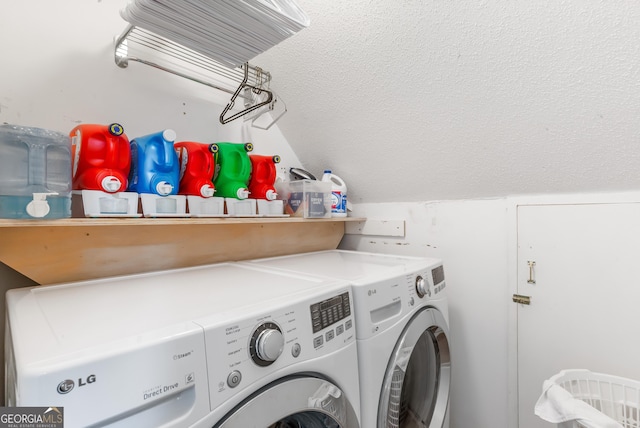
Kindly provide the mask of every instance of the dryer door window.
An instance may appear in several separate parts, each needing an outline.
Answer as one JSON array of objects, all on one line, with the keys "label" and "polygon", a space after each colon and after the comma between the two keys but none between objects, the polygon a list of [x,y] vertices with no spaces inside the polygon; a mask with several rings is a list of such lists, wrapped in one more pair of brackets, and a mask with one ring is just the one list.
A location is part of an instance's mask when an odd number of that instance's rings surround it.
[{"label": "dryer door window", "polygon": [[432,308],[428,308],[416,314],[408,324],[397,343],[386,371],[380,401],[378,419],[378,428],[422,427],[441,428],[445,420],[449,396],[450,378],[450,359],[447,327],[444,318],[440,312]]},{"label": "dryer door window", "polygon": [[349,428],[359,426],[356,412],[341,389],[327,380],[313,377],[289,377],[269,385],[251,396],[229,413],[227,417],[214,426],[214,428],[244,428],[255,425],[258,420],[261,426],[272,428]]}]

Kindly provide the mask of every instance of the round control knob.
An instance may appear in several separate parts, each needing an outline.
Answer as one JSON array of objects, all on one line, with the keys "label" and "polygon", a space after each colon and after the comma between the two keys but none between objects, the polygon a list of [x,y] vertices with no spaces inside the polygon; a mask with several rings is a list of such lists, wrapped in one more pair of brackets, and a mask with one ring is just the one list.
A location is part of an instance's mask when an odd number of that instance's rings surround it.
[{"label": "round control knob", "polygon": [[284,337],[278,325],[270,321],[259,326],[254,332],[250,340],[249,349],[252,360],[257,364],[261,366],[267,366],[273,363],[282,354],[284,347]]},{"label": "round control knob", "polygon": [[284,338],[281,332],[277,330],[264,330],[258,337],[256,349],[258,358],[264,361],[273,362],[279,357],[282,352],[284,344]]},{"label": "round control knob", "polygon": [[420,298],[423,298],[428,292],[428,284],[427,282],[422,276],[418,275],[415,280],[415,288],[417,293]]}]

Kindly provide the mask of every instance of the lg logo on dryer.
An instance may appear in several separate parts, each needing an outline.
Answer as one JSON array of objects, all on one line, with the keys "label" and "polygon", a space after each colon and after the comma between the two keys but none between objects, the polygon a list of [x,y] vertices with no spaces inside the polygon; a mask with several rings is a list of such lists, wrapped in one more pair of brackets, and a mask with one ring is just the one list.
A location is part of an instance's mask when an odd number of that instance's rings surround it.
[{"label": "lg logo on dryer", "polygon": [[[59,383],[57,387],[57,392],[60,394],[66,394],[73,390],[75,386],[75,382],[71,379],[67,379]],[[96,376],[93,374],[86,377],[86,379],[78,378],[77,384],[79,388],[80,387],[90,384],[94,383],[96,380]]]}]

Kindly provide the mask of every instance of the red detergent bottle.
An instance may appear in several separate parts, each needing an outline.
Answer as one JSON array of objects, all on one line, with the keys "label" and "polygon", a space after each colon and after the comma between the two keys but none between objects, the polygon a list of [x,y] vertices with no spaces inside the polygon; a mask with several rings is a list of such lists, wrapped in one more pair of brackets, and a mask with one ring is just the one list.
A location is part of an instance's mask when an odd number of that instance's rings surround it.
[{"label": "red detergent bottle", "polygon": [[196,142],[176,142],[174,147],[177,154],[180,166],[180,171],[179,194],[193,196],[198,196],[208,198],[214,195],[215,189],[212,180],[215,171],[214,148],[212,144],[207,144]]},{"label": "red detergent bottle", "polygon": [[272,156],[260,155],[249,155],[251,162],[252,169],[248,188],[253,198],[257,199],[274,200],[278,197],[274,185],[277,177],[276,164],[280,162],[280,156],[276,155]]},{"label": "red detergent bottle", "polygon": [[116,123],[108,125],[88,124],[78,125],[70,131],[72,158],[72,189],[77,190],[98,190],[110,193],[125,191],[127,188],[131,162],[130,144],[122,126]]}]

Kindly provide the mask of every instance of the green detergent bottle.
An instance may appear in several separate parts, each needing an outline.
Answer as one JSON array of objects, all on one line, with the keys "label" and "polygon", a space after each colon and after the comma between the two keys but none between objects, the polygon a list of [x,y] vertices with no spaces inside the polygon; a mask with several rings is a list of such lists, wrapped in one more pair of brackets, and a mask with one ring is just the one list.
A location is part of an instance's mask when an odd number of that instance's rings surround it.
[{"label": "green detergent bottle", "polygon": [[242,143],[219,142],[211,145],[211,150],[214,154],[216,161],[216,166],[213,181],[217,196],[229,198],[246,199],[249,197],[248,185],[251,173],[251,161],[248,153],[254,149],[251,143],[240,144]]}]

